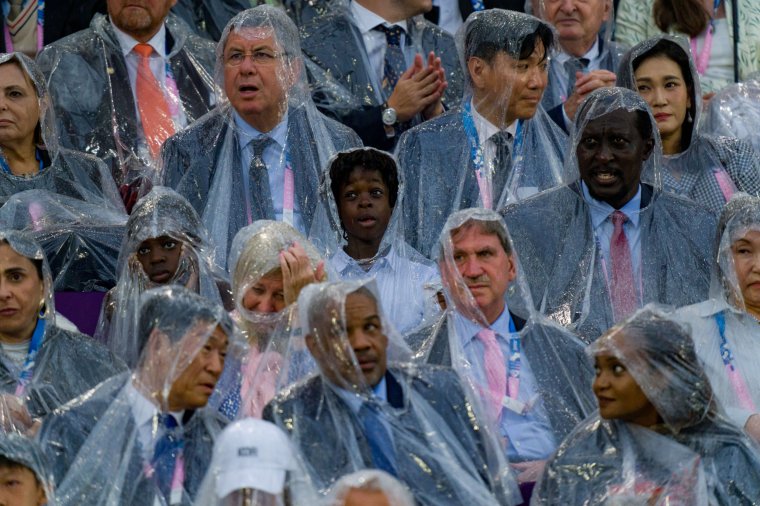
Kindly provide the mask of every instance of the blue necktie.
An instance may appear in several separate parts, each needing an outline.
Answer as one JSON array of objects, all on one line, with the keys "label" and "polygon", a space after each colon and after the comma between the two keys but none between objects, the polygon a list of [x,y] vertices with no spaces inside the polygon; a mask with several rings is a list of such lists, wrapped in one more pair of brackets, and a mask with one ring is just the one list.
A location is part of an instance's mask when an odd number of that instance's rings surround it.
[{"label": "blue necktie", "polygon": [[370,448],[373,466],[378,469],[385,471],[394,476],[398,476],[395,466],[396,457],[392,439],[382,420],[383,415],[378,406],[371,403],[364,403],[359,411],[358,416],[363,428],[365,437]]},{"label": "blue necktie", "polygon": [[374,29],[384,32],[386,37],[386,47],[384,63],[384,72],[382,82],[382,88],[386,98],[390,97],[401,75],[406,69],[406,64],[403,52],[401,46],[401,37],[404,32],[403,28],[395,25],[390,27],[383,25],[379,25]]},{"label": "blue necktie", "polygon": [[175,418],[170,414],[160,415],[160,423],[164,430],[163,435],[157,440],[154,451],[153,457],[151,463],[153,467],[157,484],[163,496],[167,498],[170,496],[172,482],[176,460],[184,445],[182,429],[178,424]]}]

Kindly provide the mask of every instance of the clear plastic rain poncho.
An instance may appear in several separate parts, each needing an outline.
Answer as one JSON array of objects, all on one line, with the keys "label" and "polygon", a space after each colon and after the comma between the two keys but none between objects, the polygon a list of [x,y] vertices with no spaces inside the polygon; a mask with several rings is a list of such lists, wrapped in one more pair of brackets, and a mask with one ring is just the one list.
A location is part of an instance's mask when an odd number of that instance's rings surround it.
[{"label": "clear plastic rain poncho", "polygon": [[[54,482],[53,477],[49,470],[49,466],[44,454],[39,446],[35,441],[24,436],[12,433],[4,433],[0,435],[0,457],[18,465],[26,468],[33,473],[37,481],[37,485],[42,488],[45,494],[45,506],[56,506],[57,503],[54,495]],[[12,492],[13,488],[10,486],[10,490],[4,493]]]},{"label": "clear plastic rain poncho", "polygon": [[210,464],[214,441],[228,421],[219,414],[217,400],[227,398],[231,392],[224,390],[231,384],[220,379],[230,366],[236,369],[245,350],[231,320],[222,307],[182,287],[168,286],[149,290],[143,294],[138,334],[143,343],[140,361],[132,373],[125,373],[100,384],[96,388],[65,406],[43,424],[38,437],[50,460],[57,485],[57,499],[61,505],[152,505],[191,504]]},{"label": "clear plastic rain poncho", "polygon": [[[620,495],[638,500],[635,504],[715,504],[726,505],[753,504],[760,495],[760,456],[758,450],[738,428],[726,420],[715,402],[709,380],[698,360],[690,332],[656,307],[647,306],[625,322],[613,328],[590,347],[589,352],[598,362],[601,357],[614,357],[624,369],[618,375],[630,375],[658,417],[656,423],[648,428],[624,418],[638,416],[645,409],[632,406],[635,401],[627,379],[596,381],[595,390],[608,400],[601,413],[607,412],[608,420],[595,415],[576,428],[547,466],[545,474],[534,492],[534,503],[539,504],[608,504]],[[697,464],[684,450],[694,452],[701,461],[702,471]],[[676,442],[682,444],[682,450],[672,448]],[[603,363],[596,368],[611,366]]]},{"label": "clear plastic rain poncho", "polygon": [[334,8],[335,0],[282,0],[282,5],[295,24],[299,27],[309,22],[315,17],[329,13]]},{"label": "clear plastic rain poncho", "polygon": [[[621,88],[603,88],[591,93],[579,108],[567,163],[576,180],[569,184],[547,191],[508,207],[502,211],[520,257],[534,302],[544,313],[557,322],[572,329],[585,340],[593,340],[636,308],[651,301],[680,306],[704,300],[709,290],[709,274],[713,259],[716,216],[689,200],[661,191],[662,151],[656,124],[645,101],[634,92]],[[592,183],[609,173],[613,177],[611,190],[603,187],[609,179],[599,180],[600,191],[624,195],[636,188],[636,171],[643,168],[637,193],[623,205],[625,242],[619,234],[613,243],[615,209],[609,204],[593,198],[579,171],[578,154],[604,145],[604,155],[589,154],[582,167]],[[617,138],[630,139],[615,155],[610,154],[611,142]],[[619,255],[623,269],[613,272],[613,246]],[[651,154],[647,154],[646,139],[651,139]],[[628,258],[626,263],[623,244],[628,244]],[[588,141],[584,133],[589,128]]]},{"label": "clear plastic rain poncho", "polygon": [[273,300],[282,296],[284,308],[278,311],[275,303],[273,312],[265,312],[256,307],[250,310],[245,307],[244,300],[249,291],[266,291],[268,286],[260,286],[263,278],[274,277],[284,282],[281,266],[280,254],[297,243],[304,249],[312,269],[316,270],[321,261],[318,251],[305,237],[286,223],[268,220],[261,220],[241,229],[234,238],[229,262],[233,298],[238,324],[251,347],[243,368],[241,391],[242,402],[240,416],[260,417],[264,407],[276,394],[276,380],[282,364],[283,343],[270,344],[276,328],[279,334],[289,333],[289,326],[294,315],[292,305],[297,297],[284,286],[272,294]]},{"label": "clear plastic rain poncho", "polygon": [[195,29],[196,33],[214,41],[218,41],[226,25],[234,15],[252,6],[253,0],[179,0],[172,8],[172,12],[182,19],[189,25]]},{"label": "clear plastic rain poncho", "polygon": [[326,506],[344,506],[348,500],[353,500],[355,505],[359,500],[351,497],[352,493],[359,491],[373,495],[383,495],[387,500],[387,504],[397,506],[415,506],[415,500],[406,486],[384,471],[372,469],[365,469],[341,477],[331,489]]},{"label": "clear plastic rain poncho", "polygon": [[[594,402],[588,385],[594,373],[585,360],[584,345],[577,337],[533,309],[525,278],[506,226],[497,212],[481,209],[465,209],[452,214],[444,226],[437,250],[438,262],[443,282],[447,310],[441,320],[431,328],[407,338],[417,355],[431,363],[451,366],[472,384],[489,422],[501,437],[504,450],[510,461],[534,461],[547,459],[566,435],[593,410]],[[499,287],[504,288],[502,312],[491,316],[490,307],[482,308],[468,286],[485,283],[497,298]],[[488,359],[501,355],[499,362],[504,383],[501,388],[489,378],[493,368]],[[487,250],[492,253],[488,260],[475,260],[470,252]],[[483,337],[489,329],[494,335],[493,345]],[[477,233],[476,242],[465,242],[473,239],[470,233]],[[500,307],[495,299],[493,308]]]},{"label": "clear plastic rain poncho", "polygon": [[[41,246],[28,235],[22,232],[5,229],[0,231],[0,239],[6,243],[18,254],[39,265],[43,289],[43,297],[39,304],[39,314],[35,315],[37,322],[29,342],[29,348],[22,362],[17,362],[8,352],[0,351],[0,405],[0,421],[5,431],[26,432],[39,419],[44,417],[63,404],[89,390],[101,382],[125,370],[125,365],[108,352],[105,348],[88,337],[56,326],[51,273]],[[11,307],[14,299],[18,305],[20,300],[5,297],[4,307]]]},{"label": "clear plastic rain poncho", "polygon": [[124,208],[108,168],[99,160],[86,154],[61,147],[51,98],[45,78],[33,60],[21,53],[0,54],[0,73],[14,65],[19,67],[27,80],[31,82],[36,93],[39,111],[39,119],[33,141],[36,146],[40,167],[39,173],[34,175],[14,175],[10,166],[2,153],[2,145],[0,145],[0,202],[4,203],[10,196],[21,191],[32,189],[42,189],[118,210]]},{"label": "clear plastic rain poncho", "polygon": [[[382,119],[384,105],[391,95],[393,90],[384,89],[379,73],[382,69],[377,67],[377,55],[369,56],[349,0],[330,0],[324,15],[314,17],[300,26],[302,49],[308,60],[306,66],[315,103],[321,110],[355,130],[366,145],[391,150],[396,142],[398,134],[388,137]],[[412,65],[416,54],[420,54],[426,63],[430,51],[440,58],[448,85],[441,100],[446,108],[452,108],[458,104],[462,96],[463,77],[453,37],[420,15],[406,19],[403,41],[404,72]],[[420,114],[405,124],[399,126],[404,130],[423,121]],[[405,8],[414,8],[417,3]]]},{"label": "clear plastic rain poncho", "polygon": [[[756,195],[760,194],[760,158],[749,143],[735,138],[706,135],[699,129],[702,106],[702,94],[699,83],[699,78],[693,58],[681,38],[662,35],[637,44],[624,56],[617,74],[617,84],[638,91],[634,70],[650,55],[664,57],[678,63],[684,74],[683,84],[688,88],[690,105],[681,128],[681,151],[677,154],[664,156],[662,176],[663,190],[684,196],[718,213],[737,190]],[[654,115],[663,112],[673,113],[673,108],[663,99],[653,99],[656,101],[651,108]]]},{"label": "clear plastic rain poncho", "polygon": [[46,46],[36,59],[47,80],[53,101],[60,145],[95,155],[107,164],[117,185],[128,184],[139,178],[159,181],[158,164],[153,158],[163,139],[190,124],[210,110],[216,97],[213,76],[213,43],[193,34],[187,25],[171,14],[166,18],[166,46],[163,71],[164,95],[167,107],[164,111],[153,110],[153,122],[160,123],[147,138],[138,113],[136,94],[130,84],[132,80],[119,38],[107,15],[96,14],[88,28]]},{"label": "clear plastic rain poncho", "polygon": [[128,217],[123,210],[116,210],[62,195],[57,195],[45,190],[29,190],[13,195],[0,210],[0,224],[5,227],[28,232],[40,243],[51,265],[54,291],[103,292],[112,288],[117,282],[116,261],[124,232],[124,226]]},{"label": "clear plastic rain poncho", "polygon": [[[111,350],[131,367],[136,364],[142,350],[137,347],[139,339],[136,332],[139,318],[139,303],[142,293],[153,287],[170,284],[183,286],[218,304],[231,307],[231,296],[228,283],[224,279],[227,275],[213,264],[211,247],[206,236],[206,232],[196,212],[185,199],[172,190],[164,187],[154,187],[148,195],[138,201],[133,210],[126,225],[126,232],[117,263],[119,278],[117,286],[109,292],[104,303],[95,337],[108,345]],[[165,251],[168,247],[180,250],[174,273],[169,271],[171,253],[160,254],[152,250],[158,248]],[[151,243],[143,252],[143,242],[152,239],[162,239],[161,244]],[[141,258],[149,265],[150,275],[141,263]],[[156,276],[165,278],[158,281],[151,280]]]},{"label": "clear plastic rain poncho", "polygon": [[[405,242],[403,216],[404,177],[392,155],[372,148],[360,148],[352,151],[338,153],[329,162],[324,172],[320,188],[320,194],[323,205],[311,231],[312,241],[325,252],[331,269],[343,280],[353,280],[374,278],[384,307],[395,328],[402,334],[428,324],[437,318],[440,312],[436,294],[440,288],[440,278],[434,264]],[[378,247],[375,253],[364,258],[354,258],[350,253],[353,247],[356,254],[370,244]],[[380,230],[384,220],[387,225],[384,231]]]},{"label": "clear plastic rain poncho", "polygon": [[410,351],[382,311],[372,282],[332,282],[308,285],[298,299],[299,326],[294,324],[283,355],[283,365],[277,383],[279,395],[264,409],[264,419],[271,420],[288,432],[304,467],[318,490],[325,494],[341,476],[366,468],[383,469],[404,482],[420,505],[459,504],[516,504],[522,500],[494,435],[481,421],[464,385],[452,370],[409,362]]},{"label": "clear plastic rain poncho", "polygon": [[[307,235],[318,204],[317,190],[320,172],[334,152],[360,145],[360,141],[353,131],[319,114],[310,97],[298,39],[298,30],[284,12],[270,6],[260,6],[240,13],[228,23],[216,50],[216,82],[226,93],[218,98],[219,105],[201,121],[169,140],[164,146],[163,158],[166,183],[188,199],[201,216],[215,247],[216,261],[223,265],[233,238],[239,229],[259,219],[285,220]],[[229,62],[231,54],[241,58],[241,53],[271,36],[270,47],[252,54],[242,54],[242,61]],[[270,119],[277,122],[262,133],[250,121],[270,123]],[[248,58],[267,58],[254,63]],[[235,47],[226,47],[231,39]]]},{"label": "clear plastic rain poncho", "polygon": [[[720,219],[717,237],[718,249],[717,262],[714,266],[710,298],[703,302],[678,310],[676,317],[691,327],[699,357],[712,384],[716,397],[725,409],[728,416],[737,426],[744,427],[749,417],[760,412],[760,392],[756,386],[760,381],[760,376],[756,365],[760,352],[760,344],[757,313],[751,314],[742,294],[744,289],[753,294],[752,288],[745,288],[757,278],[758,262],[757,241],[760,237],[760,198],[738,193],[725,207]],[[749,304],[754,307],[758,302],[750,299]],[[743,280],[739,279],[739,271],[743,272]]]},{"label": "clear plastic rain poncho", "polygon": [[[468,73],[462,105],[405,133],[397,146],[398,161],[406,179],[404,202],[405,233],[410,244],[426,255],[431,256],[443,224],[453,211],[477,206],[494,209],[565,182],[563,161],[567,138],[539,104],[547,80],[546,66],[554,50],[556,36],[549,25],[529,15],[498,9],[491,9],[472,14],[456,36],[459,61],[463,68],[474,67]],[[520,61],[514,68],[510,58]]]},{"label": "clear plastic rain poncho", "polygon": [[708,107],[702,120],[704,133],[712,135],[738,138],[751,144],[756,152],[760,152],[760,73],[754,73],[745,81],[729,85],[717,92],[709,102]]}]

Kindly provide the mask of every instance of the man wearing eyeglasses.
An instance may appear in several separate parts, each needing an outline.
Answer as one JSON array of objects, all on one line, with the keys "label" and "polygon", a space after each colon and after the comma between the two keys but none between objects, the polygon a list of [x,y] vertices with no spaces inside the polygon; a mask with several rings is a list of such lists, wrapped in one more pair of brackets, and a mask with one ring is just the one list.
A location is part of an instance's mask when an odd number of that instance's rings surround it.
[{"label": "man wearing eyeglasses", "polygon": [[237,230],[259,219],[286,221],[305,234],[309,233],[318,202],[319,174],[335,152],[362,145],[359,137],[349,128],[323,116],[312,102],[301,55],[297,28],[283,11],[263,5],[237,14],[228,24],[217,47],[217,83],[224,93],[218,107],[198,123],[166,141],[163,150],[163,164],[166,184],[174,188],[190,202],[201,216],[216,246],[217,259],[222,266],[226,261],[228,248]]}]

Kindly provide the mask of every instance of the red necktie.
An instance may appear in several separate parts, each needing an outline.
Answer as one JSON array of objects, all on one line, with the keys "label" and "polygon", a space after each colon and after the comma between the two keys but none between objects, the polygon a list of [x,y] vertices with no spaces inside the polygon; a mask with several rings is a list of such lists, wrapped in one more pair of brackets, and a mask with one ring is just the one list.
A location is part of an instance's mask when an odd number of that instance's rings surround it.
[{"label": "red necktie", "polygon": [[164,94],[150,67],[150,59],[153,49],[150,45],[141,43],[135,46],[134,50],[140,57],[136,82],[136,94],[143,130],[151,156],[155,159],[159,158],[161,146],[166,139],[175,133],[174,123]]},{"label": "red necktie", "polygon": [[622,226],[628,219],[624,213],[616,210],[612,215],[612,221],[614,229],[610,242],[610,255],[612,264],[611,297],[615,322],[619,321],[633,313],[637,307],[637,302],[631,254],[628,241]]},{"label": "red necktie", "polygon": [[484,349],[484,365],[485,373],[488,384],[487,406],[491,415],[494,420],[498,420],[502,409],[502,403],[503,399],[507,393],[507,370],[503,353],[496,338],[496,334],[490,329],[484,328],[477,334],[477,338],[483,343]]}]

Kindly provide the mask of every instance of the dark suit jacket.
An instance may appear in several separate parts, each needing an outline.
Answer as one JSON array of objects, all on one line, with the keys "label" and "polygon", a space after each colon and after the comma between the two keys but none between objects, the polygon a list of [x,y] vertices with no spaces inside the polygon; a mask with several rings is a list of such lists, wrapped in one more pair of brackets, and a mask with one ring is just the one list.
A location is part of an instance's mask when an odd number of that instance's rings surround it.
[{"label": "dark suit jacket", "polygon": [[[361,138],[365,145],[388,150],[393,148],[398,136],[387,138],[381,117],[383,101],[377,99],[371,76],[372,69],[366,68],[364,62],[368,61],[361,34],[344,11],[337,11],[314,18],[301,27],[301,46],[304,53],[315,66],[309,69],[309,78],[314,88],[314,101],[322,111],[352,128]],[[411,39],[419,38],[425,54],[431,51],[441,57],[449,85],[444,96],[444,102],[448,108],[456,105],[462,97],[463,77],[453,37],[420,16],[407,20]],[[324,85],[325,81],[339,85],[350,97],[350,104]]]},{"label": "dark suit jacket", "polygon": [[[420,504],[453,504],[452,476],[446,475],[436,457],[444,449],[438,448],[430,455],[429,437],[421,424],[419,407],[409,403],[409,388],[430,405],[440,418],[426,421],[431,424],[442,423],[446,425],[438,430],[442,435],[447,429],[456,439],[456,443],[465,453],[456,455],[469,461],[462,468],[462,474],[473,465],[480,475],[471,477],[483,482],[484,486],[495,492],[498,487],[487,470],[488,456],[493,450],[479,430],[456,374],[448,368],[418,365],[413,368],[393,368],[386,373],[388,401],[395,416],[391,429],[396,447],[398,478],[408,485]],[[363,435],[360,422],[345,403],[320,375],[276,397],[265,408],[263,418],[277,424],[291,435],[292,440],[304,459],[317,488],[325,490],[341,476],[357,470],[354,459],[361,458],[360,468],[372,467],[369,447]],[[354,442],[346,439],[350,433],[357,434],[360,455],[350,455],[347,447]],[[348,420],[352,428],[340,425],[343,420]]]}]

